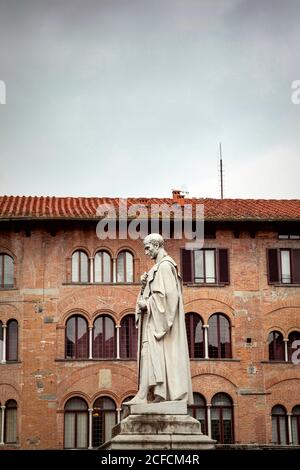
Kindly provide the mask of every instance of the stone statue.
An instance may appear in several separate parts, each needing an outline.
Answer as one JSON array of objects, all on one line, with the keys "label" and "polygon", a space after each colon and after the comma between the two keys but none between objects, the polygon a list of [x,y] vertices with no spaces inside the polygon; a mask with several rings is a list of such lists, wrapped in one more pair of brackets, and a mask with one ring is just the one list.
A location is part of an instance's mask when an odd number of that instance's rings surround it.
[{"label": "stone statue", "polygon": [[154,266],[142,276],[142,290],[137,302],[136,317],[136,323],[139,329],[138,367],[139,371],[139,388],[136,396],[125,404],[129,405],[152,402],[183,400],[189,404],[193,404],[189,357],[184,314],[181,279],[178,273],[176,264],[164,249],[164,240],[161,235],[153,233],[144,238],[144,247],[146,255],[155,261]]}]

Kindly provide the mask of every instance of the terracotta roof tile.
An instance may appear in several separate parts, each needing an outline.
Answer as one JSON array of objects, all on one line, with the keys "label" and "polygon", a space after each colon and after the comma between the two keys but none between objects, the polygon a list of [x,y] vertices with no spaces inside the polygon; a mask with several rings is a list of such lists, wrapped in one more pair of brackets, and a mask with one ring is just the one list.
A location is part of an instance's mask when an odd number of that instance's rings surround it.
[{"label": "terracotta roof tile", "polygon": [[[31,218],[35,218],[57,219],[61,218],[90,219],[97,218],[97,209],[100,204],[107,205],[107,207],[112,204],[117,211],[119,202],[118,198],[57,197],[17,196],[0,196],[0,219]],[[184,204],[192,204],[194,210],[197,204],[204,204],[206,220],[217,220],[219,221],[232,220],[236,221],[241,220],[293,220],[300,221],[300,200],[292,199],[288,200],[238,199],[190,199],[184,198]],[[135,204],[144,204],[149,208],[151,204],[165,204],[170,206],[176,202],[170,198],[142,198],[130,198],[127,200],[128,206]]]}]

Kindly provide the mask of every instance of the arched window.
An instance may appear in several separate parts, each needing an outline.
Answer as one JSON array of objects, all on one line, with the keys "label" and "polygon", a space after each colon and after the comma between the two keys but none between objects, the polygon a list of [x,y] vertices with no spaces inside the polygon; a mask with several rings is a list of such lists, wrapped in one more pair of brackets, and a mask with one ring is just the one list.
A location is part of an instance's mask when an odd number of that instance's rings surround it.
[{"label": "arched window", "polygon": [[87,255],[84,251],[78,250],[73,253],[72,258],[72,282],[85,283],[89,282],[89,260]]},{"label": "arched window", "polygon": [[293,408],[292,413],[291,419],[292,433],[292,443],[295,445],[300,445],[300,405],[297,405]]},{"label": "arched window", "polygon": [[128,283],[129,283],[133,282],[134,278],[133,261],[133,255],[128,251],[124,250],[119,253],[117,257],[117,282]]},{"label": "arched window", "polygon": [[208,324],[209,325],[208,332],[208,342],[209,358],[232,358],[231,343],[231,329],[229,320],[221,313],[217,313],[212,315],[209,319]]},{"label": "arched window", "polygon": [[89,342],[88,337],[88,325],[86,319],[79,315],[74,315],[67,320],[66,327],[66,349],[65,354],[67,359],[88,359],[88,346]]},{"label": "arched window", "polygon": [[0,253],[0,288],[10,288],[14,287],[14,261],[12,257],[4,253]]},{"label": "arched window", "polygon": [[17,402],[14,400],[8,400],[6,403],[5,409],[4,430],[4,441],[6,444],[15,443],[17,442]]},{"label": "arched window", "polygon": [[204,358],[204,337],[203,322],[201,318],[198,314],[194,313],[187,313],[185,316],[186,327],[190,358]]},{"label": "arched window", "polygon": [[269,360],[272,361],[274,360],[283,361],[285,360],[285,356],[284,345],[283,337],[281,333],[277,331],[273,331],[268,334],[269,353]]},{"label": "arched window", "polygon": [[211,415],[211,421],[212,439],[215,439],[219,443],[229,444],[234,442],[233,421],[233,407],[231,398],[227,395],[223,393],[219,393],[214,396],[212,400]]},{"label": "arched window", "polygon": [[138,331],[135,325],[135,314],[129,314],[124,317],[121,322],[120,335],[120,357],[123,359],[137,359],[137,351]]},{"label": "arched window", "polygon": [[112,282],[112,260],[110,255],[108,252],[101,250],[96,253],[94,260],[94,280],[95,282],[104,283],[108,283]]},{"label": "arched window", "polygon": [[94,402],[93,411],[93,433],[92,435],[93,447],[97,447],[104,443],[112,437],[112,429],[116,424],[117,418],[116,411],[116,407],[114,402],[111,398],[105,397],[100,397]]},{"label": "arched window", "polygon": [[201,430],[203,434],[207,434],[207,422],[206,403],[205,398],[200,394],[195,392],[193,395],[194,400],[194,404],[188,406],[188,414],[198,420],[201,424]]},{"label": "arched window", "polygon": [[3,323],[0,319],[0,361],[4,360],[3,359]]},{"label": "arched window", "polygon": [[6,361],[17,361],[18,359],[18,322],[13,319],[8,321],[7,326],[6,348]]},{"label": "arched window", "polygon": [[292,348],[294,341],[300,341],[300,332],[298,331],[293,331],[289,333],[288,338],[288,360],[291,361],[292,361],[292,356],[295,351],[299,348],[299,345],[295,348],[296,347]]},{"label": "arched window", "polygon": [[272,443],[280,445],[286,445],[288,442],[288,437],[287,416],[286,411],[284,407],[280,405],[272,407]]},{"label": "arched window", "polygon": [[93,358],[116,358],[116,343],[115,328],[115,324],[111,317],[107,315],[101,315],[94,321],[93,332]]},{"label": "arched window", "polygon": [[88,407],[84,399],[77,397],[73,398],[69,399],[65,406],[64,417],[64,447],[68,449],[69,448],[88,448]]}]

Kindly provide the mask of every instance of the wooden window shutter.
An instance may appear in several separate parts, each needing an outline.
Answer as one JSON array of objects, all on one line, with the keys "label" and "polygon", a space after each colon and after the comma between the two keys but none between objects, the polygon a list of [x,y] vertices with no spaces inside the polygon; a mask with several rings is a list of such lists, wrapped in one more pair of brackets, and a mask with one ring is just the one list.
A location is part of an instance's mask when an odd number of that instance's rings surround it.
[{"label": "wooden window shutter", "polygon": [[279,281],[279,271],[278,254],[278,250],[276,249],[267,249],[267,256],[268,276],[268,282],[271,283],[278,283]]},{"label": "wooden window shutter", "polygon": [[192,269],[192,250],[181,249],[181,264],[182,276],[183,282],[193,282]]},{"label": "wooden window shutter", "polygon": [[229,284],[229,260],[228,249],[223,249],[223,248],[218,250],[218,282],[220,283]]},{"label": "wooden window shutter", "polygon": [[292,259],[292,282],[298,284],[300,284],[300,249],[294,249],[291,251]]}]

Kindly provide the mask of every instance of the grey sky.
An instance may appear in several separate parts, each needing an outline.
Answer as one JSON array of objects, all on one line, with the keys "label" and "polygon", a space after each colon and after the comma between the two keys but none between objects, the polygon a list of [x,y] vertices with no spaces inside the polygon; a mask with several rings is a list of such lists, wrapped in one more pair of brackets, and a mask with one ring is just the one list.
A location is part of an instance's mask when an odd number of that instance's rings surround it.
[{"label": "grey sky", "polygon": [[225,176],[225,197],[300,198],[300,105],[291,103],[292,82],[300,78],[300,0],[97,0],[0,0],[0,79],[6,83],[7,103],[0,106],[0,194],[78,196],[170,196],[172,187],[187,189],[193,197],[219,197],[218,174],[218,145],[222,141]]}]

